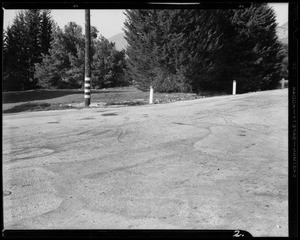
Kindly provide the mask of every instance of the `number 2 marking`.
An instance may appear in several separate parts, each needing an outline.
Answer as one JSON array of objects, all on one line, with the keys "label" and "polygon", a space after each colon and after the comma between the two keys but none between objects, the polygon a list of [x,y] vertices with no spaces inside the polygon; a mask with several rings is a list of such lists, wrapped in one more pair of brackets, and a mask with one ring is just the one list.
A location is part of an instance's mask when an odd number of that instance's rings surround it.
[{"label": "number 2 marking", "polygon": [[244,235],[245,234],[240,234],[240,231],[239,230],[235,230],[234,233],[236,233],[232,236],[235,237],[243,237]]}]

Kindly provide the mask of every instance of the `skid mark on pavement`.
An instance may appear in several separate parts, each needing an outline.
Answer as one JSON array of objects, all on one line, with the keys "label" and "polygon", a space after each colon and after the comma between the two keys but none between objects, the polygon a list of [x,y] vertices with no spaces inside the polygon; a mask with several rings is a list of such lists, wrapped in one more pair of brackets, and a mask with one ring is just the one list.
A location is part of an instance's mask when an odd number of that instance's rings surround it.
[{"label": "skid mark on pavement", "polygon": [[23,149],[16,150],[9,153],[9,155],[11,155],[15,158],[10,158],[8,161],[11,163],[16,162],[22,160],[35,158],[39,157],[43,157],[51,154],[55,152],[53,149],[49,148],[21,148]]},{"label": "skid mark on pavement", "polygon": [[122,171],[130,169],[141,166],[148,164],[155,161],[158,158],[152,158],[146,161],[141,162],[130,165],[125,166],[121,167],[117,167],[113,169],[104,171],[103,172],[93,173],[85,176],[85,178],[92,179],[98,178],[104,174],[108,174],[113,173],[118,171]]},{"label": "skid mark on pavement", "polygon": [[77,134],[77,135],[81,135],[91,132],[91,130],[86,130],[88,131],[84,131]]},{"label": "skid mark on pavement", "polygon": [[101,131],[97,133],[94,133],[93,136],[96,136],[104,134],[111,132],[111,130],[103,130],[105,131]]}]

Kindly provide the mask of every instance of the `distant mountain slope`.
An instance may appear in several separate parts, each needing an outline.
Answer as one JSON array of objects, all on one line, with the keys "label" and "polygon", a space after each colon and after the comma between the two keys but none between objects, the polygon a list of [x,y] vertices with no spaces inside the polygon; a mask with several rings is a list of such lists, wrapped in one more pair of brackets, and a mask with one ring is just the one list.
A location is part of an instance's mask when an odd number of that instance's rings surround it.
[{"label": "distant mountain slope", "polygon": [[288,44],[288,22],[286,22],[286,23],[280,26],[278,26],[276,30],[279,41],[285,44]]},{"label": "distant mountain slope", "polygon": [[120,51],[120,50],[125,49],[126,49],[126,48],[128,44],[125,38],[125,34],[126,33],[123,32],[119,33],[107,39],[110,41],[115,43],[116,49]]}]

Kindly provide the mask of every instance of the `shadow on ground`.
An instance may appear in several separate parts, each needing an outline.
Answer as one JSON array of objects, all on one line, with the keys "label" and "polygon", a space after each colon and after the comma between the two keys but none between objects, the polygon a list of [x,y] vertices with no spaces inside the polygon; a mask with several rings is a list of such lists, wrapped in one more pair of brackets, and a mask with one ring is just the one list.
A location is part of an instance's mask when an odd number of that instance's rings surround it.
[{"label": "shadow on ground", "polygon": [[[5,103],[11,103],[26,102],[40,100],[44,100],[56,98],[74,94],[83,94],[83,90],[29,90],[27,91],[6,92],[2,92],[2,102]],[[99,93],[104,91],[98,90],[93,90],[94,93]],[[106,93],[108,92],[107,90]],[[114,91],[109,91],[112,92]]]},{"label": "shadow on ground", "polygon": [[63,105],[44,103],[26,103],[24,104],[18,105],[12,108],[8,109],[2,111],[2,113],[15,113],[27,111],[40,111],[55,110],[59,110],[70,109],[75,108],[75,107],[67,105]]}]

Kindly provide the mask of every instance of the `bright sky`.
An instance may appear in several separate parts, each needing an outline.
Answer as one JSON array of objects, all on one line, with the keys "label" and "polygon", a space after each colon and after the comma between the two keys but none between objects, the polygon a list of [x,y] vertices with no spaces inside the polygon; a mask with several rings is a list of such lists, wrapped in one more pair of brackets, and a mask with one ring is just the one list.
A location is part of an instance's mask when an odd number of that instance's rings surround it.
[{"label": "bright sky", "polygon": [[[122,32],[123,24],[126,18],[124,14],[124,10],[91,10],[91,25],[96,27],[101,35],[107,38],[109,38],[121,32]],[[51,12],[54,20],[59,26],[63,28],[67,23],[72,21],[82,26],[84,32],[85,15],[84,10],[52,10]],[[280,26],[288,21],[288,3],[268,3],[274,10],[276,14],[276,19],[279,26]],[[18,10],[4,10],[4,19],[3,17],[4,30],[9,25],[11,25],[15,17]]]},{"label": "bright sky", "polygon": [[[91,16],[90,17],[91,25],[96,27],[101,35],[105,37],[105,38],[109,38],[116,34],[122,32],[123,24],[126,17],[123,13],[124,10],[91,10],[90,12]],[[81,9],[82,10],[69,10],[63,9],[65,10],[51,10],[51,14],[53,19],[59,26],[63,28],[66,24],[72,21],[76,23],[82,27],[84,32],[85,24],[85,10]],[[18,10],[4,10],[4,20],[3,22],[4,26],[4,30],[7,26],[12,24]]]},{"label": "bright sky", "polygon": [[275,12],[276,16],[276,20],[279,26],[283,25],[284,23],[288,22],[288,3],[269,3],[269,4],[273,9]]}]

